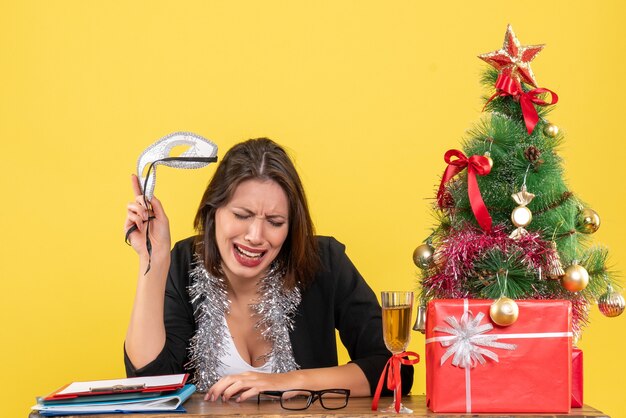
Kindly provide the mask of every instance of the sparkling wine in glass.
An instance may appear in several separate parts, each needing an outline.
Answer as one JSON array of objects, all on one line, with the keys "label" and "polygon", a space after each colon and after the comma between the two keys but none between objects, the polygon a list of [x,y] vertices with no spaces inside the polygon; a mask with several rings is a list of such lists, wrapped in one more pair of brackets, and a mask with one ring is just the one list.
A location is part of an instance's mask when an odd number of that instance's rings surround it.
[{"label": "sparkling wine in glass", "polygon": [[[410,340],[411,322],[413,299],[413,292],[407,291],[382,291],[381,295],[383,336],[386,347],[394,354],[398,354],[405,351]],[[389,413],[396,413],[395,406],[396,397],[401,397],[401,394],[394,390],[394,402],[388,407],[381,411]],[[401,404],[399,413],[412,413],[413,411]]]}]

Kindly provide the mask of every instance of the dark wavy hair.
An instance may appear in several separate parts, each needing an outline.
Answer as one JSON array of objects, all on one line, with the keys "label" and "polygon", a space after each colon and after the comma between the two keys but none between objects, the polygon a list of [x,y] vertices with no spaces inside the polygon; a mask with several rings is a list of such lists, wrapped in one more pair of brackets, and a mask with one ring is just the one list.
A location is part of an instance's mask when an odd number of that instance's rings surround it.
[{"label": "dark wavy hair", "polygon": [[221,258],[215,238],[215,216],[217,209],[227,204],[230,200],[239,184],[248,180],[255,179],[263,181],[271,180],[280,185],[287,197],[289,205],[288,222],[288,234],[275,261],[285,270],[284,286],[290,290],[297,285],[304,287],[312,281],[319,264],[319,259],[313,225],[302,183],[290,158],[283,148],[268,138],[257,138],[242,142],[232,147],[222,159],[205,191],[195,217],[194,225],[198,233],[196,240],[196,250],[208,272],[217,277],[222,277]]}]

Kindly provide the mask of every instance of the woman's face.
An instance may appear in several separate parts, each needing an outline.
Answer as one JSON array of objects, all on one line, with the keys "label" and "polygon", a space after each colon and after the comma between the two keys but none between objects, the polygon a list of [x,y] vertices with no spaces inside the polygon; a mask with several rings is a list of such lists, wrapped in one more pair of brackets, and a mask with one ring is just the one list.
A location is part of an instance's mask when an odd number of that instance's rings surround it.
[{"label": "woman's face", "polygon": [[237,187],[230,201],[225,205],[216,210],[215,219],[215,229],[217,245],[222,259],[222,267],[228,280],[257,280],[264,276],[273,260],[277,257],[288,234],[288,222],[289,208],[287,196],[282,188],[272,180],[262,181],[254,179],[242,182]]}]

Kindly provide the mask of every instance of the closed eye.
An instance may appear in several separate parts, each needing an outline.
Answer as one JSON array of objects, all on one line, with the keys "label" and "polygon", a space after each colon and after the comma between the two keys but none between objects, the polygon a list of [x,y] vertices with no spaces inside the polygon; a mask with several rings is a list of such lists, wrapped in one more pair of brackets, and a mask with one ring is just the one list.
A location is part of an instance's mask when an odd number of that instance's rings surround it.
[{"label": "closed eye", "polygon": [[282,226],[286,223],[284,221],[280,221],[276,220],[268,219],[268,221],[272,226],[277,228]]},{"label": "closed eye", "polygon": [[[279,215],[271,215],[266,217],[267,222],[272,226],[277,228],[281,227],[285,225],[286,221],[283,216]],[[241,220],[245,220],[249,219],[254,216],[254,213],[247,211],[243,212],[232,211],[233,215],[236,219]]]},{"label": "closed eye", "polygon": [[233,214],[236,219],[243,220],[250,218],[253,215],[247,214],[243,214],[235,212],[233,212]]}]

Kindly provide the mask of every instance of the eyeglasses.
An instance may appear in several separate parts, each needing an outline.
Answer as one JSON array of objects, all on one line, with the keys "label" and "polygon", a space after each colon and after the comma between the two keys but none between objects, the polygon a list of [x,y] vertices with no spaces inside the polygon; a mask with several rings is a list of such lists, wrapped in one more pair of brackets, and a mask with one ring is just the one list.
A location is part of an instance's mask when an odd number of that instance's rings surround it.
[{"label": "eyeglasses", "polygon": [[261,396],[265,396],[274,400],[280,400],[280,404],[283,409],[290,410],[305,410],[314,402],[319,399],[321,405],[324,409],[333,410],[344,408],[347,406],[350,393],[350,389],[326,389],[318,391],[303,389],[293,389],[284,391],[263,391],[258,394],[257,404],[260,404]]}]

